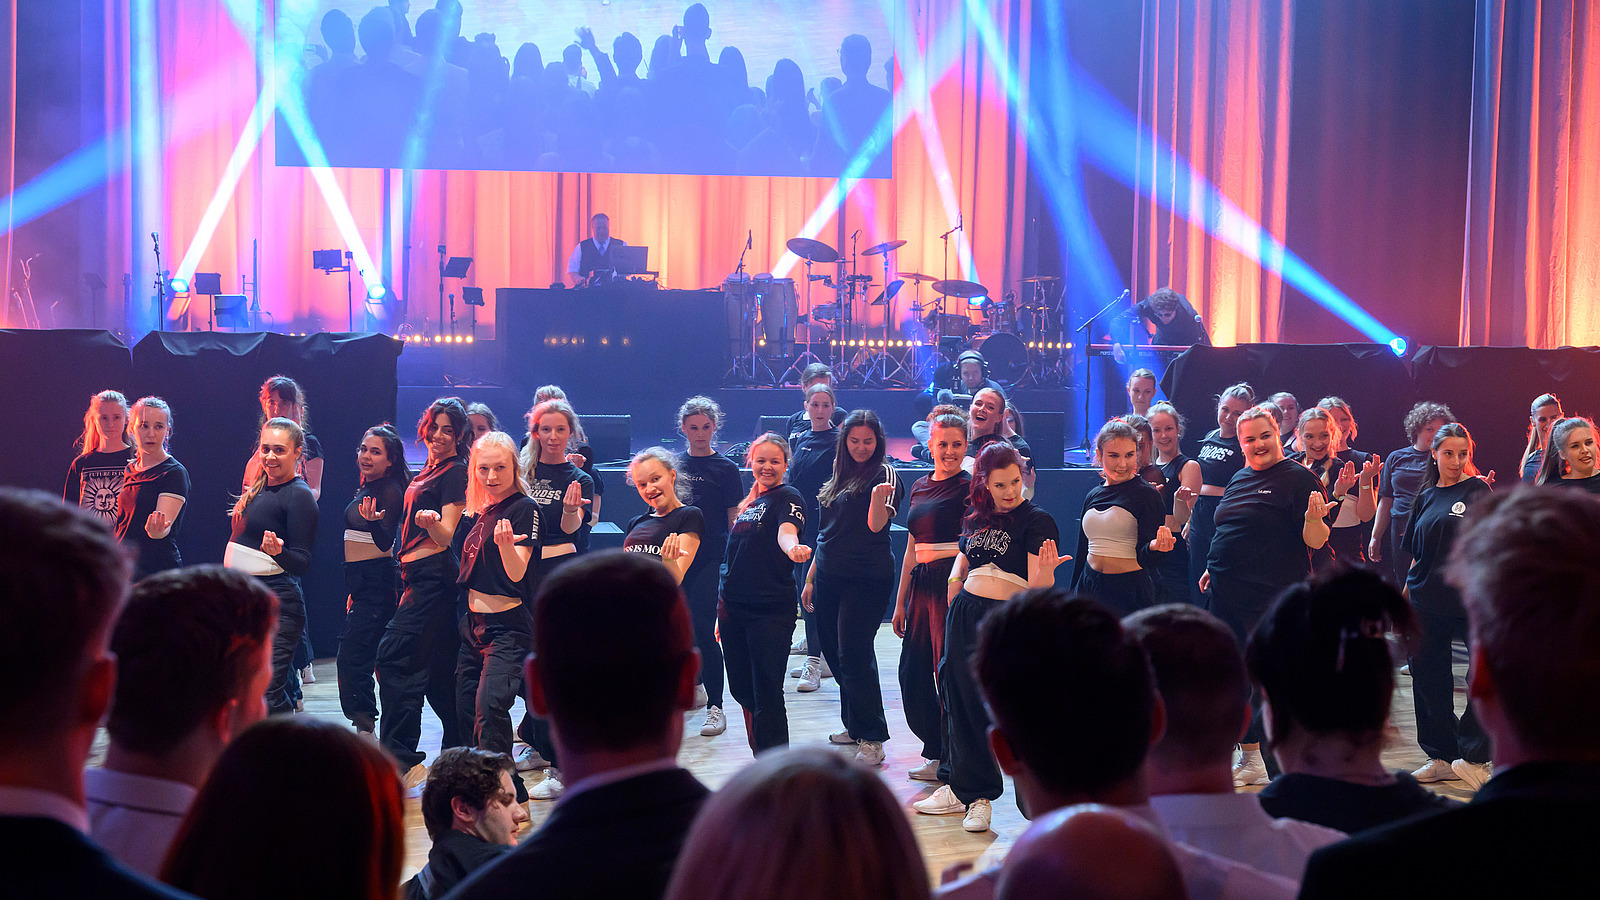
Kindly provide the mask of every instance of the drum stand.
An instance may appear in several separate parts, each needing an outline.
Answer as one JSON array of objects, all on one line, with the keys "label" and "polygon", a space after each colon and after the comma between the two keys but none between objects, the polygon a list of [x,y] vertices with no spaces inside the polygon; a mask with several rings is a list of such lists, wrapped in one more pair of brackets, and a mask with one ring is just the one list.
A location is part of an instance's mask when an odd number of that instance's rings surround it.
[{"label": "drum stand", "polygon": [[[807,315],[802,317],[807,325],[807,338],[804,351],[798,354],[791,365],[786,369],[781,377],[774,380],[773,387],[793,383],[801,383],[804,369],[810,364],[824,362],[812,350],[812,342],[810,338],[810,327],[814,322],[812,314],[812,276],[811,271],[812,263],[811,259],[804,259],[806,270],[806,291]],[[793,342],[798,347],[798,341]]]},{"label": "drum stand", "polygon": [[[749,352],[735,359],[731,368],[722,378],[724,386],[752,386],[777,387],[778,382],[770,368],[758,353],[757,335],[755,325],[754,294],[753,285],[741,283],[738,289],[740,293],[741,329],[740,341]],[[765,381],[759,377],[758,372],[765,374]]]}]

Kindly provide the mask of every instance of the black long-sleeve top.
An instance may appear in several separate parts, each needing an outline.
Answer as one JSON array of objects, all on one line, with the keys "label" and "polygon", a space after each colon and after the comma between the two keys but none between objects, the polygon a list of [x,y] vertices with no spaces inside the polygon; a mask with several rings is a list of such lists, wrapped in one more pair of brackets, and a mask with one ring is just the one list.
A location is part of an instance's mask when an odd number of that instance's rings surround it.
[{"label": "black long-sleeve top", "polygon": [[[376,547],[385,552],[392,552],[405,512],[405,486],[396,479],[386,477],[362,484],[345,511],[345,525],[347,530],[367,533],[371,536]],[[377,510],[382,514],[380,520],[368,521],[360,515],[361,502],[368,497],[375,497]]]},{"label": "black long-sleeve top", "polygon": [[234,517],[230,542],[259,551],[265,531],[273,531],[283,543],[283,550],[273,558],[289,575],[300,576],[308,570],[318,522],[317,503],[304,479],[298,476],[280,485],[267,484],[246,508],[242,517]]},{"label": "black long-sleeve top", "polygon": [[[1124,482],[1113,485],[1102,484],[1092,489],[1086,497],[1083,510],[1085,516],[1092,510],[1103,512],[1113,508],[1125,509],[1136,521],[1135,558],[1141,568],[1149,570],[1160,566],[1168,552],[1149,549],[1160,527],[1165,524],[1166,510],[1159,491],[1147,482],[1136,476]],[[1074,562],[1073,585],[1077,584],[1083,571],[1088,566],[1089,544],[1088,530],[1080,522],[1079,537]]]}]

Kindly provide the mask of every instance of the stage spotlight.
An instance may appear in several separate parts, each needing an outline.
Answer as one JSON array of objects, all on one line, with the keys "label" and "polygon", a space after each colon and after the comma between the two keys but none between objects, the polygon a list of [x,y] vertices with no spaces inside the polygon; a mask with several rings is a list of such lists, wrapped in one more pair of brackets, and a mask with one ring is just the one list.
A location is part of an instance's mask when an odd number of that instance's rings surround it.
[{"label": "stage spotlight", "polygon": [[370,301],[379,301],[383,299],[387,292],[387,288],[380,282],[376,282],[368,285],[366,298]]},{"label": "stage spotlight", "polygon": [[174,294],[188,293],[190,285],[187,279],[180,277],[174,277],[169,280],[168,287]]},{"label": "stage spotlight", "polygon": [[981,308],[990,302],[988,296],[980,295],[968,298],[968,302],[969,308]]},{"label": "stage spotlight", "polygon": [[1406,354],[1408,348],[1408,344],[1405,338],[1398,336],[1389,341],[1389,346],[1396,355],[1402,357]]}]

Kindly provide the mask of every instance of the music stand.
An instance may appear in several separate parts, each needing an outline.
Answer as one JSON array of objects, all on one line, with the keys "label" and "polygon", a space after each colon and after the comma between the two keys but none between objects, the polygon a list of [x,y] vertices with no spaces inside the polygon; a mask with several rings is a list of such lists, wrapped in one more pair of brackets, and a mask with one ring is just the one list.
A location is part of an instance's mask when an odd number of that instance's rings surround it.
[{"label": "music stand", "polygon": [[247,306],[248,298],[245,294],[233,294],[231,295],[214,295],[211,299],[213,323],[212,330],[219,326],[232,328],[236,331],[249,328],[249,318]]},{"label": "music stand", "polygon": [[204,295],[208,297],[208,303],[212,305],[211,330],[215,330],[214,304],[218,295],[222,294],[220,273],[196,273],[193,277],[191,291],[193,295]]},{"label": "music stand", "polygon": [[463,302],[471,309],[471,318],[469,335],[475,342],[476,318],[476,309],[485,306],[483,289],[481,287],[463,286],[462,291]]},{"label": "music stand", "polygon": [[[443,330],[445,291],[444,279],[450,278],[460,279],[466,277],[474,258],[454,256],[445,259],[445,245],[441,244],[438,248],[441,256],[439,289],[440,305],[441,333]],[[454,296],[452,293],[450,304],[450,334],[453,338],[455,332],[455,319]]]}]

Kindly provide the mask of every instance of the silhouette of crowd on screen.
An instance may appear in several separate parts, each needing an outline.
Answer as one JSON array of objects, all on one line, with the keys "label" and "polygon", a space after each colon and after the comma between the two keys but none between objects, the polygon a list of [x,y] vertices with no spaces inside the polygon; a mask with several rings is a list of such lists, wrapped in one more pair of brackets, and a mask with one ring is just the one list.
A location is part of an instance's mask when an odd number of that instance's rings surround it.
[{"label": "silhouette of crowd on screen", "polygon": [[[651,41],[647,54],[642,38],[626,30],[610,39],[609,52],[587,26],[575,29],[576,40],[558,49],[523,42],[508,59],[492,33],[463,36],[471,14],[458,0],[441,0],[411,19],[407,0],[392,0],[355,18],[341,9],[329,10],[317,24],[322,43],[308,35],[299,85],[304,117],[280,109],[276,135],[279,164],[323,164],[356,167],[805,176],[840,176],[848,168],[859,177],[891,176],[891,92],[892,79],[893,57],[874,63],[874,49],[866,36],[846,33],[838,43],[838,71],[805,73],[793,59],[779,58],[769,74],[750,73],[739,47],[725,45],[713,57],[711,16],[700,2],[686,7],[680,24]],[[302,140],[308,123],[315,140]]]}]

